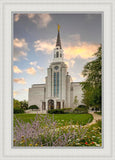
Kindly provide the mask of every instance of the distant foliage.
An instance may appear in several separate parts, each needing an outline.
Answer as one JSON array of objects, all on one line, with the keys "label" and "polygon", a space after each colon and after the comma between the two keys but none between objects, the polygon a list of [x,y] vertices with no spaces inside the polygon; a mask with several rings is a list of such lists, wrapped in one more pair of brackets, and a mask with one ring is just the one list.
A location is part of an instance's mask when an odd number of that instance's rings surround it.
[{"label": "distant foliage", "polygon": [[20,107],[25,110],[29,109],[28,108],[28,103],[25,99],[24,101],[20,101]]},{"label": "distant foliage", "polygon": [[21,101],[14,99],[13,100],[13,108],[22,108],[24,110],[28,109],[28,101],[25,100]]},{"label": "distant foliage", "polygon": [[73,113],[82,114],[88,113],[88,109],[86,108],[80,108],[76,107],[73,112]]},{"label": "distant foliage", "polygon": [[54,114],[64,114],[64,110],[62,109],[52,109],[47,111],[49,112],[47,113]]},{"label": "distant foliage", "polygon": [[84,108],[88,109],[89,108],[85,105],[79,105],[78,108],[83,108],[86,109]]},{"label": "distant foliage", "polygon": [[16,106],[13,110],[15,115],[16,114],[24,113],[24,109],[17,107]]},{"label": "distant foliage", "polygon": [[40,108],[36,105],[32,105],[28,108],[31,109],[38,109]]},{"label": "distant foliage", "polygon": [[63,111],[64,109],[64,113],[72,113],[73,111],[73,109],[71,108],[64,108]]},{"label": "distant foliage", "polygon": [[98,49],[98,50],[94,55],[96,58],[92,61],[88,63],[84,66],[84,70],[83,70],[82,74],[86,79],[86,81],[85,82],[81,82],[82,88],[84,93],[83,98],[84,96],[83,100],[83,103],[87,105],[88,107],[92,107],[92,106],[96,108],[99,108],[101,111],[101,100],[102,94],[101,92],[102,88],[101,90],[102,84],[101,85],[102,81],[102,48],[101,45]]},{"label": "distant foliage", "polygon": [[20,108],[20,101],[19,101],[15,99],[13,99],[13,107],[16,108]]}]

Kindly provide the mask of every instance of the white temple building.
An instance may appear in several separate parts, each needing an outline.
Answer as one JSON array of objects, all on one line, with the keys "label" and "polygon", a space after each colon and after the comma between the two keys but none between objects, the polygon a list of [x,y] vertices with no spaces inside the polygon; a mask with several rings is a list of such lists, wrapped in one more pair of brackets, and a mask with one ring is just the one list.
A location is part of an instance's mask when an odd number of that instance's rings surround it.
[{"label": "white temple building", "polygon": [[81,82],[72,82],[72,79],[67,70],[68,68],[64,61],[64,55],[63,50],[61,45],[60,34],[60,28],[58,25],[58,30],[56,46],[54,49],[54,56],[52,61],[50,65],[47,70],[47,75],[45,79],[46,80],[45,84],[33,84],[31,88],[29,88],[28,102],[29,106],[33,105],[37,105],[42,111],[45,110],[53,109],[66,108],[72,108],[75,106],[74,103],[75,96],[77,96],[78,101],[78,105],[80,105],[82,100],[82,89],[80,83]]}]

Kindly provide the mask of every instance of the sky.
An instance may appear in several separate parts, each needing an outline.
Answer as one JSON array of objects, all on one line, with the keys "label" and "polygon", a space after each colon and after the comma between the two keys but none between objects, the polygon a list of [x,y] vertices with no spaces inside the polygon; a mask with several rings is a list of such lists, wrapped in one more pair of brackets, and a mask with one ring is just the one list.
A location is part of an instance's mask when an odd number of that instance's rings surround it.
[{"label": "sky", "polygon": [[83,68],[87,63],[95,58],[92,54],[96,53],[99,46],[102,42],[102,18],[101,14],[55,14],[41,13],[43,14],[35,13],[22,14],[15,13],[13,16],[13,98],[20,100],[28,100],[28,88],[31,88],[32,84],[40,84],[45,83],[45,78],[47,75],[47,69],[52,61],[53,59],[54,47],[55,49],[57,34],[57,25],[60,24],[60,34],[62,47],[64,51],[64,60],[68,67],[68,71],[72,78],[76,82],[80,82],[86,80],[82,75]]}]

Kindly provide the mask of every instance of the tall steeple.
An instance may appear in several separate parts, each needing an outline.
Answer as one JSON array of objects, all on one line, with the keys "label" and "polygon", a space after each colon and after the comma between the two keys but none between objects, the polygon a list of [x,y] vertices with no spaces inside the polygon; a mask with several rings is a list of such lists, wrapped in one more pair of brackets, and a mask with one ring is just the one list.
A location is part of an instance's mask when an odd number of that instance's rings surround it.
[{"label": "tall steeple", "polygon": [[57,39],[56,46],[60,46],[60,49],[62,49],[61,45],[60,34],[60,25],[58,23],[58,30]]},{"label": "tall steeple", "polygon": [[56,47],[54,49],[54,57],[53,61],[55,62],[59,62],[63,61],[63,55],[64,57],[63,53],[63,50],[61,45],[60,34],[60,26],[58,23],[58,32],[57,36]]}]

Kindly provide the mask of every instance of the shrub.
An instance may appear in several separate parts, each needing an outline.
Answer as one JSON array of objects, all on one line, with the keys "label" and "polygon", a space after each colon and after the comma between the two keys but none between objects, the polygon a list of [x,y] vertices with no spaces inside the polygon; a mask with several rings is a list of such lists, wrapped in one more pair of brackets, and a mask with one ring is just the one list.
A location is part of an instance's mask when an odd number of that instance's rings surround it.
[{"label": "shrub", "polygon": [[33,105],[29,106],[29,109],[38,109],[40,108],[36,105]]},{"label": "shrub", "polygon": [[74,109],[73,113],[81,114],[88,113],[88,109],[86,108],[78,108],[78,107]]},{"label": "shrub", "polygon": [[64,113],[72,113],[73,111],[73,109],[71,108],[64,108],[63,111],[64,109]]},{"label": "shrub", "polygon": [[48,110],[48,113],[53,114],[64,114],[64,110],[62,109],[51,109],[53,110]]},{"label": "shrub", "polygon": [[24,109],[17,107],[15,107],[14,110],[14,114],[24,113]]},{"label": "shrub", "polygon": [[78,108],[84,108],[88,109],[88,107],[84,105],[79,105]]}]

